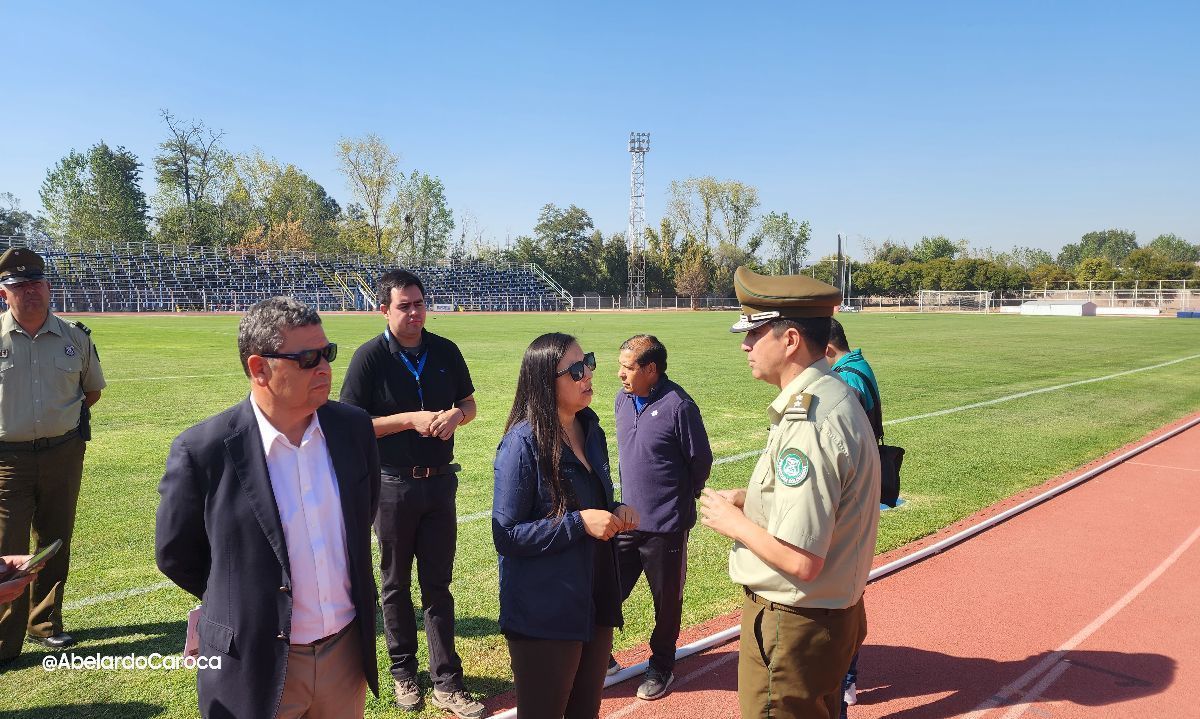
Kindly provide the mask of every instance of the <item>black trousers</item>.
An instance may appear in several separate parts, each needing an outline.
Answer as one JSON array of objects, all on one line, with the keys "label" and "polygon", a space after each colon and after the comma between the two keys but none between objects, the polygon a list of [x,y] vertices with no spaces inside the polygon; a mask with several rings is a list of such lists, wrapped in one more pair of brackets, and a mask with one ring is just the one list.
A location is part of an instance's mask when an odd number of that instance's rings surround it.
[{"label": "black trousers", "polygon": [[598,717],[609,656],[612,648],[612,627],[596,626],[591,641],[550,640],[506,635],[517,696],[517,712],[520,719],[594,719]]},{"label": "black trousers", "polygon": [[654,603],[655,625],[649,642],[652,653],[649,663],[651,667],[661,672],[671,672],[674,668],[676,645],[680,631],[684,587],[686,576],[688,531],[665,533],[652,533],[636,531],[618,535],[616,539],[623,600],[628,598],[641,574],[645,573]]},{"label": "black trousers", "polygon": [[384,474],[381,485],[380,504],[375,524],[381,552],[381,605],[391,673],[395,679],[416,678],[418,645],[416,618],[410,590],[412,568],[415,557],[429,657],[429,673],[435,688],[448,692],[463,689],[462,662],[454,647],[454,600],[450,590],[457,535],[457,521],[455,499],[458,482],[455,474],[419,479],[399,478]]}]

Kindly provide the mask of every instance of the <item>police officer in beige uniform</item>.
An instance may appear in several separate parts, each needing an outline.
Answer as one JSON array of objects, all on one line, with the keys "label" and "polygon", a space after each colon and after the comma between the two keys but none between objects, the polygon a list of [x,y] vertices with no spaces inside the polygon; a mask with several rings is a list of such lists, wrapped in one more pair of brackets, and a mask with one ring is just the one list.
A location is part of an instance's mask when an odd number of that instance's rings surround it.
[{"label": "police officer in beige uniform", "polygon": [[105,382],[97,353],[86,328],[50,314],[50,290],[41,256],[26,248],[11,248],[0,257],[0,295],[10,308],[0,316],[0,554],[22,554],[60,538],[64,545],[35,578],[28,590],[0,612],[0,662],[17,657],[26,634],[33,641],[58,650],[75,642],[63,632],[62,599],[69,566],[70,547],[83,466],[87,426],[81,427],[82,410],[98,400]]},{"label": "police officer in beige uniform", "polygon": [[743,719],[752,717],[834,719],[839,715],[843,676],[866,634],[863,593],[875,549],[880,488],[878,454],[869,420],[852,390],[831,373],[825,354],[832,314],[841,297],[836,288],[804,276],[764,277],[740,267],[735,274],[735,289],[744,314],[731,331],[748,333],[742,344],[754,377],[779,387],[780,393],[767,409],[771,427],[766,447],[745,490],[705,491],[702,500],[702,523],[735,540],[730,557],[730,577],[745,588],[738,676],[739,702]]}]

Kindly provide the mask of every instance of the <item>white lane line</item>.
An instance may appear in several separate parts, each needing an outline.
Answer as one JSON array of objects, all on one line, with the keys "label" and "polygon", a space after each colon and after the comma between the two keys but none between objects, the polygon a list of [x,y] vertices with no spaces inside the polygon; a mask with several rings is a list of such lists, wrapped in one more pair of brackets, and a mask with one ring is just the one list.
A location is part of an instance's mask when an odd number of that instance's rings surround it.
[{"label": "white lane line", "polygon": [[1200,472],[1200,468],[1192,467],[1187,467],[1164,465],[1151,463],[1130,461],[1126,464],[1141,466],[1177,471]]},{"label": "white lane line", "polygon": [[[1200,527],[1197,527],[1188,538],[1173,551],[1167,558],[1121,598],[1075,635],[1016,680],[1002,688],[968,715],[968,719],[976,719],[989,711],[1008,703],[1011,698],[1023,693],[1030,695],[1034,689],[1025,690],[1028,684],[1046,674],[1070,652],[1087,639],[1128,605],[1160,577],[1200,538]],[[1028,708],[1031,700],[1024,699],[1005,714],[1005,719],[1016,719]],[[1041,687],[1040,691],[1044,691],[1046,687]]]},{"label": "white lane line", "polygon": [[120,600],[174,586],[174,582],[164,581],[150,585],[123,590],[92,596],[69,602],[64,603],[63,610],[70,611],[97,604]]}]

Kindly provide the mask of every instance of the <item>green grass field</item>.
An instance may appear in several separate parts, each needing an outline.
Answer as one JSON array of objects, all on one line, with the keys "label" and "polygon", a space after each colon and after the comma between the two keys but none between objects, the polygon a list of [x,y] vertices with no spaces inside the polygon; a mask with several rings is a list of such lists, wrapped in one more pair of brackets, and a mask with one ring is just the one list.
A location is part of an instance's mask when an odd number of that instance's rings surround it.
[{"label": "green grass field", "polygon": [[[1172,319],[860,314],[841,317],[853,346],[862,346],[881,381],[887,421],[1181,360],[1169,365],[891,426],[888,442],[906,447],[902,494],[908,503],[881,518],[878,551],[893,549],[1200,409],[1200,322]],[[170,442],[181,430],[243,399],[249,391],[236,356],[236,316],[106,316],[87,319],[100,350],[109,384],[95,410],[94,440],[89,448],[67,592],[66,628],[80,640],[76,654],[176,654],[182,647],[186,612],[195,601],[172,586],[110,599],[113,594],[163,583],[152,558],[156,488]],[[616,453],[612,419],[617,347],[631,333],[652,332],[670,349],[670,376],[691,392],[702,410],[718,459],[761,448],[766,436],[765,408],[776,392],[750,377],[736,337],[728,333],[733,313],[458,315],[431,317],[429,327],[459,343],[473,374],[480,416],[457,435],[457,459],[462,465],[459,515],[485,512],[490,507],[492,459],[512,398],[521,353],[534,336],[553,329],[572,333],[599,358],[594,406],[608,430],[615,467]],[[0,717],[195,717],[195,678],[192,672],[62,671],[49,675],[40,667],[44,651],[28,644],[24,656],[0,676]],[[461,524],[455,573],[459,644],[470,691],[491,696],[511,687],[506,652],[498,627],[496,559],[486,517]],[[700,526],[692,532],[684,622],[691,625],[735,609],[741,593],[726,577],[727,540]],[[353,349],[384,328],[380,317],[374,315],[326,317],[326,333],[342,348],[335,369],[334,395]],[[649,634],[650,602],[643,582],[626,607],[627,627],[616,638],[617,649],[644,643]],[[715,466],[710,485],[725,488],[744,484],[754,460],[744,459]],[[389,681],[381,698],[368,704],[369,717],[404,716],[392,707]],[[381,667],[387,666],[381,632],[378,643]]]}]

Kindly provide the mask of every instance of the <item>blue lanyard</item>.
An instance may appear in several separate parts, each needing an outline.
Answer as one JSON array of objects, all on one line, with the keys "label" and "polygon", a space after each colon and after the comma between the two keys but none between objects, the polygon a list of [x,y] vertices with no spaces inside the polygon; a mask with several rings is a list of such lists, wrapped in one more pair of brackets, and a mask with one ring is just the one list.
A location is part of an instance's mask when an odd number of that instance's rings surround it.
[{"label": "blue lanyard", "polygon": [[415,367],[402,348],[394,354],[401,360],[417,382],[417,393],[421,411],[425,409],[423,398],[423,388],[421,382],[421,377],[427,361],[429,354],[428,348],[426,348]]}]

